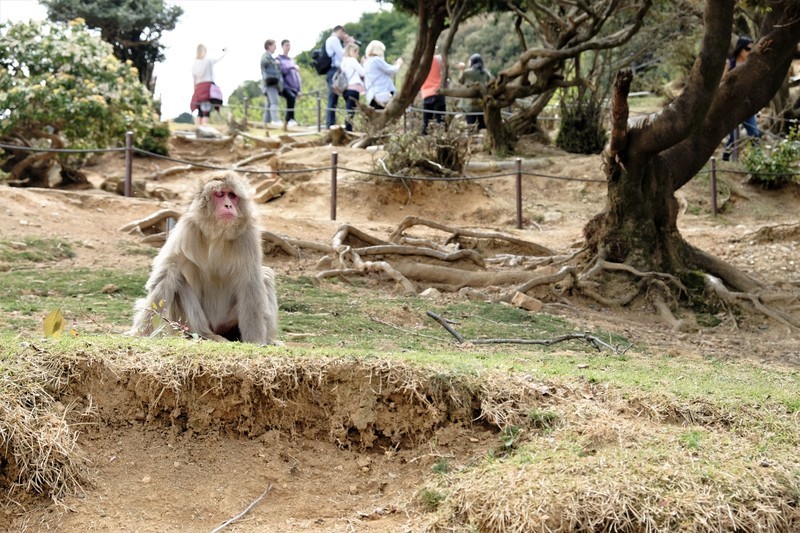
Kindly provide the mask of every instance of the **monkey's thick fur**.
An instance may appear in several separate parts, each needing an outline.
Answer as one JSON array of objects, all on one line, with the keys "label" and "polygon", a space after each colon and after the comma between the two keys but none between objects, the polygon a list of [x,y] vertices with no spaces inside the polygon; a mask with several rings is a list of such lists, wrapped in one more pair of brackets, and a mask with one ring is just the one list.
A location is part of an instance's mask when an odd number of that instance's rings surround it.
[{"label": "monkey's thick fur", "polygon": [[[260,230],[255,219],[255,205],[251,199],[248,182],[233,172],[223,172],[211,176],[196,192],[188,212],[180,218],[158,255],[154,258],[152,271],[146,285],[147,297],[137,301],[131,334],[148,335],[153,329],[151,321],[156,308],[163,317],[188,327],[188,331],[206,338],[220,341],[231,340],[261,344],[276,343],[278,331],[277,312],[278,308],[273,270],[262,265],[263,256]],[[233,202],[238,216],[232,221],[221,220],[216,211],[217,206],[212,196],[228,190],[239,198]]]}]

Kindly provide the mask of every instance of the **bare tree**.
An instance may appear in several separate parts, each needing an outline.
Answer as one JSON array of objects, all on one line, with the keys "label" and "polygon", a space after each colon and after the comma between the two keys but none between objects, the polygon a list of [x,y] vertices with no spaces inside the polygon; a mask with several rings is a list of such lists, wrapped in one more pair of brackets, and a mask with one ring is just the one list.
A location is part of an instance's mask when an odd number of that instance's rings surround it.
[{"label": "bare tree", "polygon": [[[484,88],[477,86],[443,90],[444,95],[483,99],[488,136],[488,146],[495,151],[510,149],[513,135],[501,118],[501,110],[521,98],[535,97],[534,102],[515,122],[520,128],[525,122],[534,121],[556,89],[589,83],[580,77],[580,69],[570,69],[575,75],[571,78],[565,78],[567,62],[576,60],[585,52],[619,47],[629,41],[639,30],[652,4],[652,0],[596,0],[592,2],[575,2],[568,0],[515,2],[507,0],[506,8],[517,14],[516,28],[523,50],[516,62],[502,71]],[[541,38],[541,45],[528,47],[520,28],[523,23],[530,25]]]}]

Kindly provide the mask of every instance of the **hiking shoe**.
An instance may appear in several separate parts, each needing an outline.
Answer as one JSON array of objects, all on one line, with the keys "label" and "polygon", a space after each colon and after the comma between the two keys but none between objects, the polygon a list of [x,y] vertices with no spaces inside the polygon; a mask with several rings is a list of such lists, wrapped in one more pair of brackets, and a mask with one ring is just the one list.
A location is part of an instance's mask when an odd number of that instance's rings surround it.
[{"label": "hiking shoe", "polygon": [[292,119],[288,121],[288,126],[299,126],[298,122],[297,122],[293,119]]}]

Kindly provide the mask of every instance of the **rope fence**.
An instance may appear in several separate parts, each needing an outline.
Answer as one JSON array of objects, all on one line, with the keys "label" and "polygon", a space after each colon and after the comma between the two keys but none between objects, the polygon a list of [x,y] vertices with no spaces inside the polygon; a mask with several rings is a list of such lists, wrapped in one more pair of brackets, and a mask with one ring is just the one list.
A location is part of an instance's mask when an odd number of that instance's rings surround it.
[{"label": "rope fence", "polygon": [[[133,132],[127,132],[125,138],[125,148],[58,149],[23,146],[0,143],[0,149],[33,152],[68,153],[94,153],[125,152],[124,196],[128,197],[132,196],[132,158],[134,153],[141,155],[199,168],[211,170],[229,171],[259,175],[295,174],[327,171],[331,171],[331,220],[336,220],[338,172],[340,171],[376,177],[425,182],[461,182],[494,179],[514,176],[516,193],[516,228],[522,230],[522,177],[529,177],[587,183],[606,183],[606,179],[594,179],[552,175],[522,170],[522,158],[516,158],[514,164],[515,168],[514,172],[502,172],[479,176],[462,175],[449,177],[437,176],[410,176],[350,168],[338,165],[338,152],[331,152],[331,165],[290,170],[262,170],[214,165],[189,161],[156,153],[133,146]],[[717,175],[716,158],[711,156],[709,168],[699,171],[697,175],[709,173],[711,177],[711,203],[713,216],[717,216]],[[800,176],[800,172],[790,172],[756,173],[728,168],[725,173],[736,174],[766,176]]]}]

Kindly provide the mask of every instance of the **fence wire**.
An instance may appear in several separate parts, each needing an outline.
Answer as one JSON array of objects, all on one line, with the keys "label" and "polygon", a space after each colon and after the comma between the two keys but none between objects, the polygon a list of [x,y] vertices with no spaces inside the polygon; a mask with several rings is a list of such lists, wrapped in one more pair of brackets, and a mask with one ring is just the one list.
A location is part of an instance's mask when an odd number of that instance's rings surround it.
[{"label": "fence wire", "polygon": [[[185,160],[156,153],[133,146],[130,151],[138,154],[172,162],[210,170],[229,171],[261,175],[290,174],[296,174],[325,171],[335,169],[346,172],[376,177],[390,178],[402,180],[436,182],[473,181],[515,176],[537,177],[547,179],[566,181],[590,183],[606,183],[605,179],[582,178],[567,176],[561,176],[525,171],[510,171],[478,176],[465,175],[448,177],[444,176],[412,176],[350,168],[345,166],[332,166],[310,167],[298,169],[272,170],[260,170],[237,167],[213,165]],[[127,148],[54,149],[23,146],[0,143],[0,148],[20,151],[37,152],[68,153],[94,153],[125,152]],[[724,172],[732,174],[763,176],[800,176],[800,172],[760,172],[756,173],[742,170],[730,169],[725,169]],[[710,173],[711,169],[703,169],[696,174]]]}]

